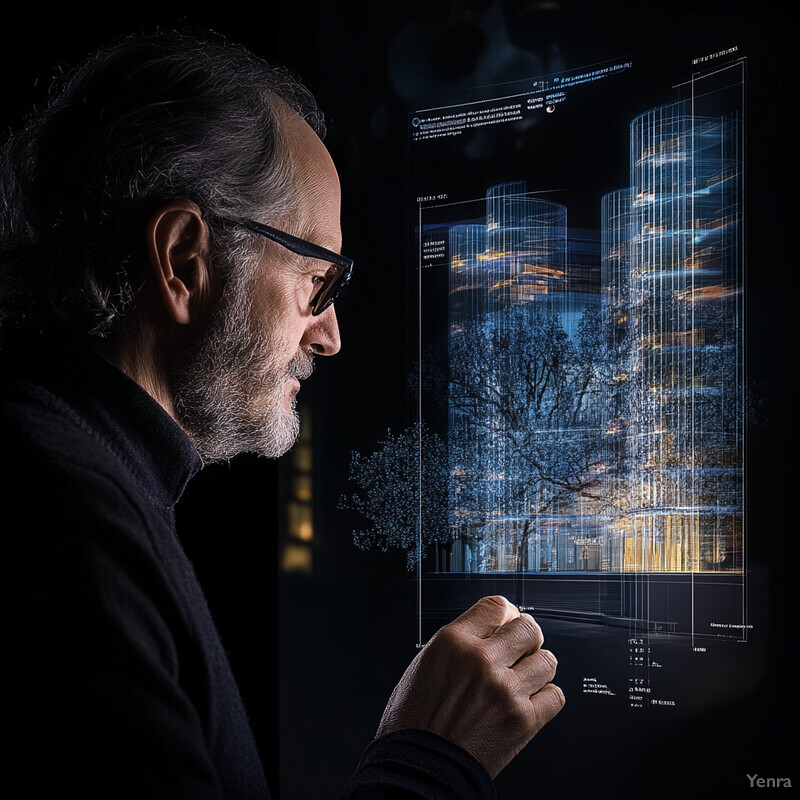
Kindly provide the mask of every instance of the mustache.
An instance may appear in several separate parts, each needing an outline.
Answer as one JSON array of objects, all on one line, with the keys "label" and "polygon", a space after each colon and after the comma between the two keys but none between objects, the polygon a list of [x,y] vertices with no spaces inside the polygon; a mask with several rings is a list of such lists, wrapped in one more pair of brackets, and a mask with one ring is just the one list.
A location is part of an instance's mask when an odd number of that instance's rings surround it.
[{"label": "mustache", "polygon": [[290,362],[287,371],[288,376],[297,378],[299,380],[303,380],[311,376],[314,370],[314,357],[312,353],[300,350]]}]

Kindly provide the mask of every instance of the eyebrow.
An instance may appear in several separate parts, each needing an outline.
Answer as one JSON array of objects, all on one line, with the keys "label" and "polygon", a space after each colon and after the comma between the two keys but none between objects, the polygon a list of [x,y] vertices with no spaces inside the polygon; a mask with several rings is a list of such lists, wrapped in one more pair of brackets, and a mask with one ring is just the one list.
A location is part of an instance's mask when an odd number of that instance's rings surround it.
[{"label": "eyebrow", "polygon": [[304,226],[300,229],[300,233],[294,234],[297,236],[319,246],[329,250],[341,256],[341,245],[336,249],[328,247],[319,243],[319,237],[320,231],[319,226],[313,223],[311,223]]}]

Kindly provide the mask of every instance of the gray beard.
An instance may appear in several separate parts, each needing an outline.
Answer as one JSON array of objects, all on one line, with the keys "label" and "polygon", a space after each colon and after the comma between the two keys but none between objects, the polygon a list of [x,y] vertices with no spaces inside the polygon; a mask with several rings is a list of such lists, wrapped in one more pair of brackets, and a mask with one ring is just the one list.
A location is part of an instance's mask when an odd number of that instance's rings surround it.
[{"label": "gray beard", "polygon": [[251,453],[270,458],[277,458],[289,450],[298,438],[300,420],[295,408],[295,399],[288,408],[284,399],[286,377],[293,376],[302,380],[313,373],[313,355],[300,350],[287,366],[278,362],[281,352],[271,332],[256,331],[252,322],[249,282],[242,274],[230,279],[205,328],[175,366],[171,377],[176,417],[193,442],[204,463],[228,460],[241,453]]}]

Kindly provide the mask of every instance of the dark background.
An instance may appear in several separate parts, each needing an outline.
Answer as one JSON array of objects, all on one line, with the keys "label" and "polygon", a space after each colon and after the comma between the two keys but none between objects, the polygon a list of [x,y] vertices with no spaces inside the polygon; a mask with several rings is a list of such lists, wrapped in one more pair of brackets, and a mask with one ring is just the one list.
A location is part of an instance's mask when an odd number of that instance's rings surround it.
[{"label": "dark background", "polygon": [[[83,18],[72,8],[18,8],[6,17],[0,37],[4,129],[15,124],[25,110],[42,99],[51,76],[105,41],[129,32],[187,25],[212,28],[297,71],[316,95],[329,120],[328,146],[340,171],[343,188],[343,251],[357,262],[354,282],[338,304],[343,350],[303,386],[314,441],[315,535],[313,572],[282,573],[281,465],[247,457],[205,470],[190,487],[180,509],[181,534],[206,590],[251,713],[274,793],[284,799],[337,797],[375,730],[386,699],[414,652],[414,603],[403,555],[357,551],[350,532],[362,522],[335,508],[345,490],[350,451],[370,452],[389,427],[398,432],[415,418],[407,382],[411,336],[406,277],[409,263],[406,115],[465,81],[489,82],[479,63],[490,42],[478,20],[491,6],[504,11],[508,41],[538,59],[546,73],[555,62],[568,69],[610,58],[675,48],[692,57],[734,45],[748,58],[748,366],[764,410],[748,441],[748,529],[759,609],[764,610],[758,647],[767,665],[734,703],[708,710],[696,719],[634,728],[626,715],[584,716],[566,709],[502,774],[497,784],[502,798],[534,798],[540,780],[548,797],[661,795],[667,785],[679,788],[684,797],[748,796],[746,773],[800,779],[785,747],[795,686],[793,571],[796,527],[789,513],[796,489],[796,335],[792,317],[797,301],[794,192],[796,133],[789,125],[798,93],[788,19],[775,3],[500,2],[412,2],[383,6],[365,2],[336,3],[317,0],[289,6],[261,5],[179,14],[120,5]],[[547,640],[560,659],[591,659],[590,638],[563,635]]]}]

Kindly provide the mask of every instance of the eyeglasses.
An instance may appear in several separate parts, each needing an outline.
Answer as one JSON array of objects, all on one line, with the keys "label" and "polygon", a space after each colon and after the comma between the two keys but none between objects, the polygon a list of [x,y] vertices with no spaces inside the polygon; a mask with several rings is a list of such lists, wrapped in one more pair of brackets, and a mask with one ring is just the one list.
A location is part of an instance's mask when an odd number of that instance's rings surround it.
[{"label": "eyeglasses", "polygon": [[351,278],[353,267],[353,260],[308,241],[272,227],[249,219],[242,219],[236,223],[252,232],[265,237],[281,245],[290,251],[298,255],[327,262],[331,265],[324,277],[322,285],[310,302],[313,317],[322,314],[336,299],[341,291]]}]

